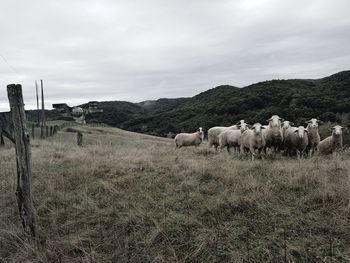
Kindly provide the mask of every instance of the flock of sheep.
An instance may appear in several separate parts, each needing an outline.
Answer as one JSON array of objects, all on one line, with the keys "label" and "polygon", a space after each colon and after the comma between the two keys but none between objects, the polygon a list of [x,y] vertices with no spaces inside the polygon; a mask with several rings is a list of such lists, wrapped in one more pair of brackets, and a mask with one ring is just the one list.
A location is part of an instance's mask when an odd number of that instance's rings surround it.
[{"label": "flock of sheep", "polygon": [[[210,149],[214,146],[216,150],[221,150],[226,147],[229,153],[232,147],[236,152],[244,154],[249,152],[253,161],[257,155],[263,159],[262,153],[266,154],[269,153],[274,155],[280,151],[289,156],[296,155],[298,159],[306,155],[311,156],[317,152],[320,154],[330,154],[343,147],[342,138],[342,134],[344,127],[337,125],[332,128],[332,135],[321,141],[318,128],[321,121],[313,118],[307,122],[307,127],[300,126],[298,127],[293,127],[294,124],[281,118],[277,115],[273,115],[268,121],[268,125],[263,125],[256,123],[251,126],[242,120],[236,124],[229,127],[213,127],[208,130],[208,141]],[[203,142],[204,138],[204,133],[201,127],[196,133],[181,133],[175,136],[175,144],[176,148],[180,148],[184,146],[197,146]]]}]

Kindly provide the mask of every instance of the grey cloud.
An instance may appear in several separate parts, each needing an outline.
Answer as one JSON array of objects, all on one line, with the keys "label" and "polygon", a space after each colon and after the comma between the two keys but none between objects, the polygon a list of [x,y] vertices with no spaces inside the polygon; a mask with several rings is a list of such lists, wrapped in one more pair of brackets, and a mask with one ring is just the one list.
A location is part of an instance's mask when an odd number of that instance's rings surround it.
[{"label": "grey cloud", "polygon": [[296,0],[222,0],[218,1],[200,0],[152,0],[148,1],[136,0],[69,1],[39,0],[34,4],[24,0],[2,1],[0,8],[0,30],[2,37],[0,44],[0,52],[15,69],[16,73],[0,59],[0,110],[7,110],[6,85],[15,82],[23,85],[27,108],[35,108],[34,79],[44,79],[47,103],[64,102],[74,105],[91,100],[119,100],[138,101],[163,97],[176,97],[191,96],[220,84],[229,84],[241,87],[255,82],[273,78],[315,78],[329,75],[338,71],[348,69],[350,52],[350,18],[347,13],[350,8],[350,2],[346,0],[312,0],[308,1]]}]

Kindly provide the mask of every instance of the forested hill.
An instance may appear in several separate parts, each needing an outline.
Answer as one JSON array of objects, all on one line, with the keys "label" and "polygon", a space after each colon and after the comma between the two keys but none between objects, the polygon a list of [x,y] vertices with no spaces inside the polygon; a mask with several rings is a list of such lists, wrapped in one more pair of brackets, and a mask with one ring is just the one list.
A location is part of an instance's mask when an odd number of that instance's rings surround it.
[{"label": "forested hill", "polygon": [[[341,122],[348,126],[350,113],[350,71],[344,71],[325,78],[314,80],[303,80],[297,79],[264,81],[242,88],[226,85],[221,86],[208,90],[190,98],[166,99],[136,103],[117,101],[101,102],[100,106],[105,112],[87,116],[87,122],[102,122],[109,125],[132,131],[147,133],[155,135],[166,136],[169,132],[176,133],[182,131],[194,131],[200,126],[206,129],[216,125],[230,125],[238,120],[243,119],[250,123],[263,122],[272,115],[277,114],[286,119],[294,121],[296,125],[303,124],[306,119],[316,117],[324,121]],[[51,118],[58,118],[52,110],[48,115]],[[32,111],[29,115],[30,120],[37,115]]]},{"label": "forested hill", "polygon": [[264,81],[242,88],[226,85],[214,88],[199,94],[191,98],[167,99],[160,99],[156,101],[148,101],[136,104],[127,102],[101,102],[100,107],[104,109],[104,113],[88,117],[90,121],[103,122],[110,125],[133,131],[165,136],[168,132],[191,131],[195,130],[200,126],[206,129],[216,125],[229,125],[243,118],[249,123],[262,122],[275,113],[289,120],[293,120],[297,124],[303,124],[306,119],[316,117],[324,121],[340,122],[341,113],[350,113],[350,71],[344,71],[325,78],[314,80],[303,80],[297,79]]}]

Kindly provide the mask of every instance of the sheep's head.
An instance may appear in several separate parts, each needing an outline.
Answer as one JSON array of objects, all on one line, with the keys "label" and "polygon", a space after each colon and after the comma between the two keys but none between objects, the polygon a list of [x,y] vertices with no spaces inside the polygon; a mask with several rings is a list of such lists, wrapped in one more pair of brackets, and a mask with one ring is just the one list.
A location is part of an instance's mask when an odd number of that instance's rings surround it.
[{"label": "sheep's head", "polygon": [[282,127],[283,129],[287,129],[293,126],[295,124],[293,122],[287,121],[283,121],[282,123]]},{"label": "sheep's head", "polygon": [[264,127],[259,123],[255,123],[252,127],[252,131],[253,129],[254,133],[259,134],[261,134],[263,128],[264,129],[266,128]]},{"label": "sheep's head", "polygon": [[235,124],[238,126],[241,126],[239,125],[245,124],[245,120],[241,120]]},{"label": "sheep's head", "polygon": [[248,129],[249,129],[250,125],[246,123],[241,123],[243,124],[237,125],[239,128],[241,132],[242,133]]},{"label": "sheep's head", "polygon": [[336,136],[341,136],[344,129],[347,129],[339,125],[337,125],[331,128],[332,130],[332,134]]},{"label": "sheep's head", "polygon": [[309,128],[313,128],[314,129],[318,128],[319,124],[321,124],[323,123],[319,120],[315,118],[314,118],[310,119],[310,120],[306,122]]},{"label": "sheep's head", "polygon": [[198,131],[196,132],[198,132],[200,136],[202,141],[204,140],[204,133],[202,127],[199,127]]},{"label": "sheep's head", "polygon": [[281,122],[285,120],[281,118],[277,115],[274,115],[269,119],[266,121],[268,122],[270,127],[281,127]]},{"label": "sheep's head", "polygon": [[300,126],[293,132],[297,133],[297,136],[301,139],[305,137],[303,136],[306,136],[308,132],[305,127],[301,126]]}]

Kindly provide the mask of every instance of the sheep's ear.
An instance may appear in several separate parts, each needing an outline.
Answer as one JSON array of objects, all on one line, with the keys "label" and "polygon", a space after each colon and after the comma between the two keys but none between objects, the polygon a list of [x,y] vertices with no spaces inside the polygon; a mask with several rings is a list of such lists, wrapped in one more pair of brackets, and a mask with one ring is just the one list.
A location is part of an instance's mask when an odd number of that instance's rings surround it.
[{"label": "sheep's ear", "polygon": [[307,133],[309,133],[309,131],[305,129],[304,131]]},{"label": "sheep's ear", "polygon": [[263,126],[261,126],[261,129],[267,129]]},{"label": "sheep's ear", "polygon": [[290,122],[290,125],[293,126],[295,124],[292,122]]},{"label": "sheep's ear", "polygon": [[320,120],[317,120],[318,125],[319,124],[323,124],[324,122]]},{"label": "sheep's ear", "polygon": [[283,118],[279,118],[281,122],[284,122],[286,120]]},{"label": "sheep's ear", "polygon": [[294,133],[298,132],[298,129],[294,131]]},{"label": "sheep's ear", "polygon": [[305,121],[305,124],[309,124],[311,122],[309,121]]}]

